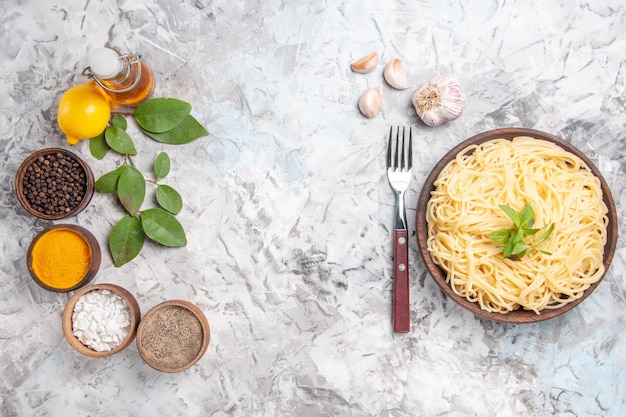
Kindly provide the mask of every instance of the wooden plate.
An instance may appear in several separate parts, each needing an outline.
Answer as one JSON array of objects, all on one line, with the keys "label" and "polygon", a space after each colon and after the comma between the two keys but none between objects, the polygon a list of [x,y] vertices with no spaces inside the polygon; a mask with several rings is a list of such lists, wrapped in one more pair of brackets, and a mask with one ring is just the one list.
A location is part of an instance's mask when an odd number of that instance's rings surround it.
[{"label": "wooden plate", "polygon": [[434,188],[434,182],[445,167],[460,151],[473,144],[480,144],[495,139],[501,138],[509,140],[519,136],[527,136],[552,142],[583,160],[588,165],[592,172],[600,181],[603,194],[603,199],[608,209],[609,222],[603,260],[605,268],[605,275],[611,263],[616,249],[618,232],[616,207],[610,189],[600,172],[586,155],[572,145],[553,135],[533,129],[517,128],[504,128],[485,132],[474,136],[464,141],[449,151],[435,166],[426,179],[418,200],[416,219],[417,238],[419,251],[428,272],[447,297],[479,317],[502,322],[515,323],[528,323],[541,321],[556,317],[572,309],[578,305],[592,293],[602,280],[604,275],[587,289],[582,297],[557,309],[544,309],[538,316],[534,311],[520,310],[513,311],[507,314],[495,313],[482,310],[479,305],[455,294],[446,280],[446,272],[435,264],[427,248],[428,232],[426,218],[426,207]]}]

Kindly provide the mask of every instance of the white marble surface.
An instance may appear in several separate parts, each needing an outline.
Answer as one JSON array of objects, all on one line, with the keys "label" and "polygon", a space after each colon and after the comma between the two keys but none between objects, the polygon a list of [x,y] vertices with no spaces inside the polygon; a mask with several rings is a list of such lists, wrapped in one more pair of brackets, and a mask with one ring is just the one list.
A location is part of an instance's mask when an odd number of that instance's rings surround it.
[{"label": "white marble surface", "polygon": [[[391,240],[394,199],[384,174],[385,137],[390,124],[412,124],[418,136],[414,180],[407,200],[412,209],[427,173],[447,150],[468,136],[497,127],[528,126],[558,135],[586,152],[604,174],[619,208],[620,229],[624,230],[626,125],[626,4],[621,0],[475,1],[321,0],[155,0],[143,1],[9,0],[0,2],[0,157],[2,161],[0,207],[0,414],[4,416],[458,416],[626,416],[625,239],[620,235],[615,261],[599,288],[576,309],[558,318],[532,325],[510,325],[480,320],[443,297],[420,263],[414,238],[411,242],[412,331],[407,335],[391,333]],[[142,361],[134,344],[112,358],[92,359],[79,355],[64,341],[60,315],[69,295],[47,292],[33,283],[25,266],[26,251],[35,233],[50,223],[29,217],[15,199],[13,179],[20,162],[31,152],[46,146],[68,147],[56,123],[56,106],[63,91],[85,79],[80,75],[89,51],[105,44],[144,53],[158,80],[155,95],[181,98],[193,104],[193,114],[209,129],[210,136],[180,148],[161,145],[130,130],[140,150],[134,161],[141,168],[149,167],[156,151],[165,150],[173,159],[168,183],[181,191],[186,205],[178,217],[187,231],[188,246],[176,250],[148,243],[138,258],[121,268],[114,268],[107,250],[95,281],[120,284],[136,295],[143,312],[162,301],[179,297],[194,302],[205,312],[212,327],[211,345],[200,363],[179,374],[159,374]],[[415,87],[443,71],[458,76],[467,94],[466,112],[456,121],[434,129],[420,123],[409,102]],[[391,90],[382,80],[382,65],[368,76],[350,72],[349,62],[376,49],[384,63],[397,56],[405,60],[411,90]],[[122,212],[108,195],[96,195],[86,211],[66,221],[88,227],[106,249],[107,232]],[[359,94],[368,86],[383,87],[383,110],[376,119],[366,120],[356,109]],[[100,162],[90,156],[86,142],[72,148],[88,162],[98,177],[121,162],[111,154]],[[413,208],[408,215],[412,235],[415,231]]]}]

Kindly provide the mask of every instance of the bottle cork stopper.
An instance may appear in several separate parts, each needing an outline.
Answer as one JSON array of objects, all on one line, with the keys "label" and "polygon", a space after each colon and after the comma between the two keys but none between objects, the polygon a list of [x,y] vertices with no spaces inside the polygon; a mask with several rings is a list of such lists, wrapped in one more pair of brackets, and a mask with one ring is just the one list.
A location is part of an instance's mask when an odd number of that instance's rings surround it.
[{"label": "bottle cork stopper", "polygon": [[89,64],[92,72],[99,78],[106,79],[115,77],[122,69],[122,63],[117,52],[110,48],[103,47],[97,49],[92,52],[89,58]]}]

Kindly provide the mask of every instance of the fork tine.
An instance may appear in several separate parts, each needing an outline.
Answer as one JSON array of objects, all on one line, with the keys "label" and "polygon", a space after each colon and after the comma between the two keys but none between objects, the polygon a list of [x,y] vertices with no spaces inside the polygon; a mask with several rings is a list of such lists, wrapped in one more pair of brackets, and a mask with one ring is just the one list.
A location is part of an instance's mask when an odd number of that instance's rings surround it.
[{"label": "fork tine", "polygon": [[387,151],[387,168],[392,167],[392,142],[393,126],[391,126],[389,134],[388,146]]},{"label": "fork tine", "polygon": [[396,128],[395,141],[394,138],[394,126],[390,128],[387,151],[387,167],[393,169],[391,170],[407,171],[412,169],[412,127],[409,125],[408,134],[408,146],[407,143],[407,135],[406,126],[402,126],[402,130],[399,125]]},{"label": "fork tine", "polygon": [[401,164],[400,143],[400,127],[398,126],[396,131],[395,156],[394,169],[398,169],[399,168]]},{"label": "fork tine", "polygon": [[413,127],[409,126],[409,141],[408,146],[407,165],[407,169],[410,170],[412,169],[412,128]]}]

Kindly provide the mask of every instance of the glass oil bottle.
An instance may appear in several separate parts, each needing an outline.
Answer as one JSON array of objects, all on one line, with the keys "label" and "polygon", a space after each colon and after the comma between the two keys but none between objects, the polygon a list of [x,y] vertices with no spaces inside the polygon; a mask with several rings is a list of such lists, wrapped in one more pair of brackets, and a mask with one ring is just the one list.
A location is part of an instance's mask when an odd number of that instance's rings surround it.
[{"label": "glass oil bottle", "polygon": [[84,69],[83,74],[92,79],[100,86],[111,99],[111,106],[113,110],[136,107],[151,96],[154,90],[155,81],[153,73],[143,59],[141,54],[122,54],[111,48],[103,47],[93,51],[89,58],[89,66]]}]

